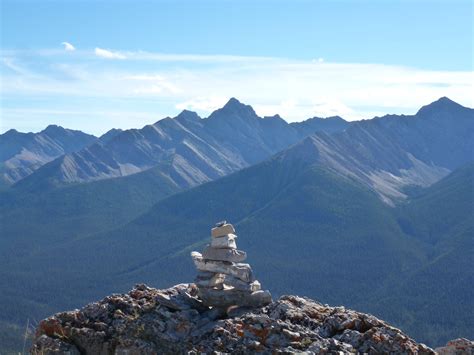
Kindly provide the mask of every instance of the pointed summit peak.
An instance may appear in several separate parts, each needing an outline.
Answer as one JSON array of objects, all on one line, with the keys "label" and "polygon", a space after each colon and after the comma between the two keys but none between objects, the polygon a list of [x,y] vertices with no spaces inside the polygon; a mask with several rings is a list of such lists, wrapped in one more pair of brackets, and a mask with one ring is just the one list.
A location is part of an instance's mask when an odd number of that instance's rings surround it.
[{"label": "pointed summit peak", "polygon": [[0,135],[6,136],[15,135],[19,133],[16,129],[12,128],[13,129],[10,129],[2,134]]},{"label": "pointed summit peak", "polygon": [[200,117],[196,112],[188,110],[185,109],[175,117],[175,119],[180,120],[199,120],[200,118]]},{"label": "pointed summit peak", "polygon": [[62,133],[66,131],[66,129],[60,126],[54,124],[50,124],[52,125],[48,125],[42,132],[44,133],[51,134],[57,134]]},{"label": "pointed summit peak", "polygon": [[250,105],[245,105],[235,98],[231,98],[222,108],[215,111],[208,118],[212,121],[218,118],[231,118],[240,117],[240,119],[248,120],[258,118],[258,116]]},{"label": "pointed summit peak", "polygon": [[437,100],[429,104],[422,107],[417,113],[418,114],[430,114],[436,111],[442,110],[445,111],[455,110],[460,108],[464,108],[463,106],[450,99],[447,97],[442,97]]},{"label": "pointed summit peak", "polygon": [[233,97],[229,99],[229,101],[223,106],[222,110],[226,111],[245,112],[251,113],[255,115],[255,113],[253,109],[250,105],[246,105],[242,103],[238,100]]},{"label": "pointed summit peak", "polygon": [[234,97],[231,97],[227,102],[222,109],[223,110],[228,112],[229,111],[244,113],[253,114],[251,115],[256,115],[255,111],[253,110],[252,106],[248,105],[246,105],[242,103]]},{"label": "pointed summit peak", "polygon": [[231,97],[228,102],[224,105],[224,108],[229,107],[244,106],[246,106],[239,101],[239,100],[234,97]]}]

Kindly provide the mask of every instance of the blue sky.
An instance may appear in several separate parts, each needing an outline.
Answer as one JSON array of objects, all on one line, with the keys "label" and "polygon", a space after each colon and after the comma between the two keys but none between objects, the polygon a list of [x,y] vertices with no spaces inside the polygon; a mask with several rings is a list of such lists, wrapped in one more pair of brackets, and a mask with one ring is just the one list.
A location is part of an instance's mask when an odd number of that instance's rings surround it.
[{"label": "blue sky", "polygon": [[349,120],[369,118],[386,113],[414,113],[420,106],[445,95],[467,106],[473,106],[473,1],[336,1],[267,1],[263,0],[245,1],[178,1],[46,1],[1,0],[1,132],[13,128],[23,131],[37,131],[52,123],[99,134],[113,127],[140,127],[166,116],[173,116],[186,107],[206,116],[232,96],[253,106],[260,115],[280,114],[289,121],[338,114]]}]

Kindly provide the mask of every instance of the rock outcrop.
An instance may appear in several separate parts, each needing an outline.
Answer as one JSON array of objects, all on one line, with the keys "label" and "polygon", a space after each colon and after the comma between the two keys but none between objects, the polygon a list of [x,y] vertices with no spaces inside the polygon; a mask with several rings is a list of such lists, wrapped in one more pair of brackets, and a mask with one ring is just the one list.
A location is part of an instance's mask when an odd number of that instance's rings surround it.
[{"label": "rock outcrop", "polygon": [[285,296],[263,307],[252,308],[234,307],[225,312],[222,308],[213,308],[205,305],[198,295],[198,289],[195,284],[180,284],[168,289],[160,290],[140,284],[128,293],[111,295],[98,302],[89,304],[80,310],[59,313],[40,322],[31,351],[32,354],[173,354],[228,353],[290,353],[303,351],[307,354],[332,353],[361,353],[434,354],[433,350],[415,341],[398,329],[373,316],[340,307],[331,307],[306,298],[295,296]]},{"label": "rock outcrop", "polygon": [[459,338],[450,341],[443,347],[439,347],[435,349],[435,352],[440,355],[474,355],[474,342],[464,338]]}]

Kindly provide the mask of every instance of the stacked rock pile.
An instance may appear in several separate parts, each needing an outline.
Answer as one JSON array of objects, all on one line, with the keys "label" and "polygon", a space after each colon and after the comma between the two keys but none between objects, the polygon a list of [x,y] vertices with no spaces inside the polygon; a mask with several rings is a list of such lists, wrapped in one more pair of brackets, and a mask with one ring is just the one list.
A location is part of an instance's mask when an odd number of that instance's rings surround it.
[{"label": "stacked rock pile", "polygon": [[272,302],[270,291],[263,291],[259,282],[255,280],[250,265],[243,262],[247,256],[245,252],[237,249],[235,230],[233,226],[225,221],[217,223],[211,231],[211,242],[205,249],[202,254],[194,251],[191,255],[198,272],[195,283],[198,288],[198,294],[205,305],[220,308],[227,308],[231,306],[254,307],[260,307]]}]

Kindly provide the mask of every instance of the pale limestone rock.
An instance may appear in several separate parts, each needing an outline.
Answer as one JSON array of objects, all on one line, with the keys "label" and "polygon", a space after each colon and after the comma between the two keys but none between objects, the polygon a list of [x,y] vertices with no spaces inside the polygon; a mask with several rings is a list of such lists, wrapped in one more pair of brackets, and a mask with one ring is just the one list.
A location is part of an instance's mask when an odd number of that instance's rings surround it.
[{"label": "pale limestone rock", "polygon": [[440,355],[462,355],[466,354],[470,355],[474,354],[474,341],[469,340],[465,338],[459,338],[450,341],[443,347],[439,347],[435,349],[435,352]]},{"label": "pale limestone rock", "polygon": [[220,248],[235,249],[237,248],[235,238],[237,238],[237,236],[233,234],[230,234],[220,237],[211,238],[211,247],[216,248]]},{"label": "pale limestone rock", "polygon": [[200,287],[217,287],[221,286],[224,282],[225,278],[225,274],[218,273],[214,273],[211,277],[207,278],[201,277],[196,277],[195,282],[196,285]]},{"label": "pale limestone rock", "polygon": [[211,232],[211,236],[215,238],[218,237],[224,236],[230,234],[235,234],[235,230],[233,226],[230,224],[224,224],[224,225],[217,227],[212,228]]},{"label": "pale limestone rock", "polygon": [[229,249],[215,248],[208,246],[203,250],[202,256],[204,259],[220,261],[233,262],[241,262],[245,260],[247,256],[246,252],[239,250],[233,249]]},{"label": "pale limestone rock", "polygon": [[256,280],[250,283],[244,282],[239,279],[234,277],[230,275],[226,275],[225,277],[224,284],[233,287],[238,290],[252,292],[260,290],[261,288],[260,282]]},{"label": "pale limestone rock", "polygon": [[204,260],[200,253],[196,252],[192,252],[191,255],[193,259],[195,265],[198,270],[203,271],[207,271],[217,273],[222,273],[236,277],[246,282],[251,282],[254,280],[252,270],[249,264],[241,263],[232,263],[221,261]]}]

